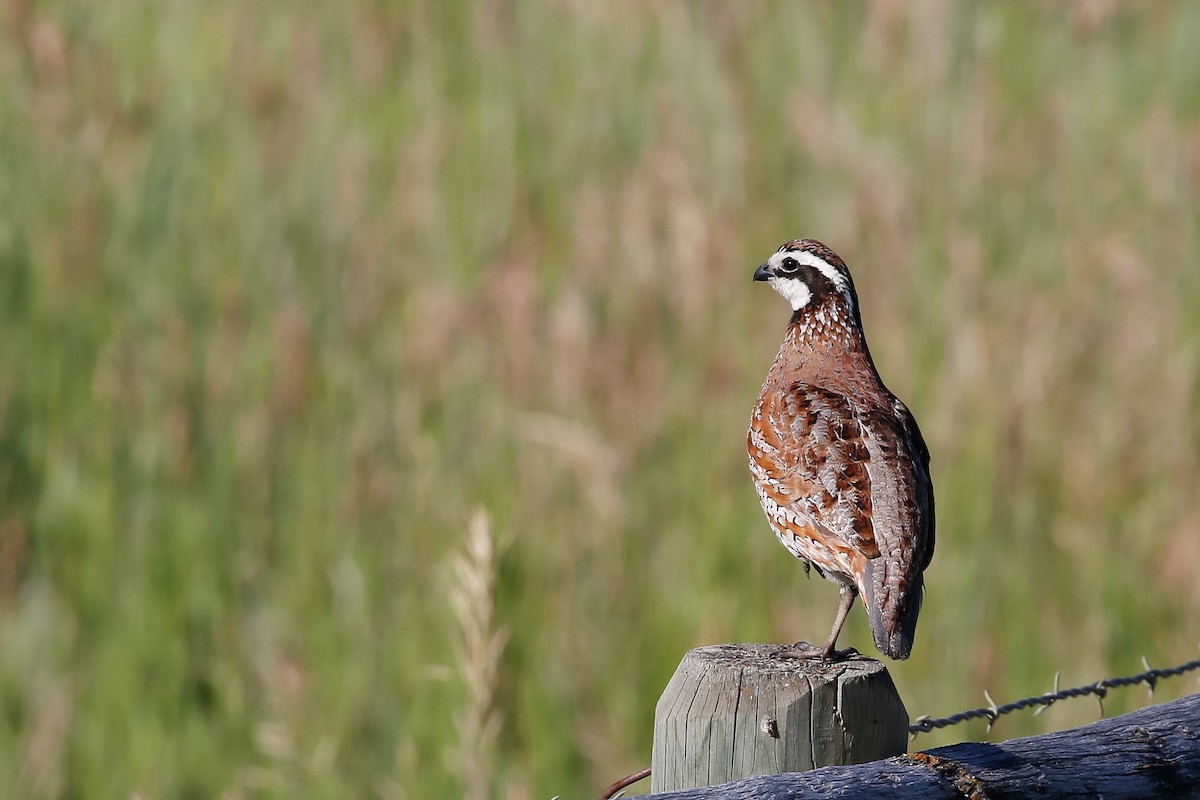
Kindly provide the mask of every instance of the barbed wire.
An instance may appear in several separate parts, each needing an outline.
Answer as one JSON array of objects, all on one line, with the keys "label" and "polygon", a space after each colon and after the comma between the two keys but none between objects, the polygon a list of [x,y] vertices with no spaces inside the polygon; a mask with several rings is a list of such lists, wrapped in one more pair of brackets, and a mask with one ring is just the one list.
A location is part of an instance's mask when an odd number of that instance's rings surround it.
[{"label": "barbed wire", "polygon": [[[1035,716],[1060,700],[1090,695],[1098,697],[1103,714],[1103,701],[1109,689],[1141,684],[1147,685],[1151,698],[1160,679],[1175,677],[1200,668],[1200,658],[1169,668],[1151,668],[1143,656],[1144,672],[1128,676],[1103,679],[1092,684],[1065,689],[1059,689],[1060,672],[1055,674],[1054,690],[1040,695],[997,706],[988,692],[983,691],[989,706],[964,711],[944,718],[931,718],[927,715],[919,717],[908,729],[910,737],[948,727],[974,719],[987,718],[989,732],[998,718],[1018,710],[1038,706]],[[649,767],[626,776],[610,785],[602,795],[602,800],[621,797],[628,786],[649,776],[651,772]]]},{"label": "barbed wire", "polygon": [[1200,668],[1200,659],[1187,662],[1171,668],[1161,669],[1151,669],[1143,656],[1142,661],[1147,670],[1136,675],[1104,679],[1092,684],[1066,689],[1059,689],[1059,673],[1055,673],[1054,690],[1040,695],[997,706],[986,689],[984,693],[988,706],[965,711],[943,718],[918,717],[909,727],[910,737],[958,724],[969,720],[984,718],[988,719],[987,731],[991,729],[998,718],[1018,710],[1035,706],[1041,706],[1033,713],[1038,714],[1057,701],[1070,698],[1091,695],[1096,696],[1100,702],[1103,714],[1103,701],[1109,689],[1140,684],[1148,685],[1151,698],[1158,680],[1177,676]]}]

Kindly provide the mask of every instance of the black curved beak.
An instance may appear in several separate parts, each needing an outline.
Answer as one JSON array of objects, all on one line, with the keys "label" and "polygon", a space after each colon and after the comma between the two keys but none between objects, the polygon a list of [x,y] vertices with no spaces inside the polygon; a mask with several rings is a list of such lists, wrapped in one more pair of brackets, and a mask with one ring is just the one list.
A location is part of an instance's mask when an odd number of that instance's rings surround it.
[{"label": "black curved beak", "polygon": [[768,263],[764,263],[758,267],[754,273],[753,278],[754,281],[766,281],[775,276],[773,271]]}]

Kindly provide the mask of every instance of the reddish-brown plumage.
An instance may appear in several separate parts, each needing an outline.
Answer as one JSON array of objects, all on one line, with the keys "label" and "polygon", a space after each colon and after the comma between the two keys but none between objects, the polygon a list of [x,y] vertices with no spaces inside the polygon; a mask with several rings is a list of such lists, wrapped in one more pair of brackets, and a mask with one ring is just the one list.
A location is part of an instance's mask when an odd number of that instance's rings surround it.
[{"label": "reddish-brown plumage", "polygon": [[877,648],[894,659],[909,657],[923,590],[922,574],[932,556],[934,541],[934,502],[926,446],[910,411],[886,388],[875,369],[862,330],[853,283],[843,260],[822,244],[813,240],[795,240],[784,245],[755,272],[755,279],[767,281],[792,304],[793,314],[781,347],[765,381],[751,417],[747,440],[750,470],[769,523],[786,549],[841,587],[842,604],[822,654],[832,657],[840,629],[856,595],[862,594]]}]

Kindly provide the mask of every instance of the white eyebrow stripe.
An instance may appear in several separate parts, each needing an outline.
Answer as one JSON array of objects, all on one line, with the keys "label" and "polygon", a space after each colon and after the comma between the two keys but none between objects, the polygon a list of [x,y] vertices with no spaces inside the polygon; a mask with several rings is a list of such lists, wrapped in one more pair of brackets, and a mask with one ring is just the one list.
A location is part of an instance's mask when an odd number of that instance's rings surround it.
[{"label": "white eyebrow stripe", "polygon": [[799,264],[810,266],[818,270],[840,291],[845,292],[847,288],[846,280],[840,271],[823,259],[813,253],[806,251],[789,251],[781,250],[772,256],[772,260],[777,268],[781,266],[784,259],[790,257],[796,260]]}]

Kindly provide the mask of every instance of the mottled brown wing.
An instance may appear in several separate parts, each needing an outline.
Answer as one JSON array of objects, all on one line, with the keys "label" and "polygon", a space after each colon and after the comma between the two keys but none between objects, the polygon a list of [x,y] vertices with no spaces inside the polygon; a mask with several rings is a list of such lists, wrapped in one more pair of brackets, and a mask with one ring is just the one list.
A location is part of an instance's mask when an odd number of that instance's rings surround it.
[{"label": "mottled brown wing", "polygon": [[[810,522],[824,539],[828,545],[840,550],[847,546],[869,560],[880,554],[872,524],[872,496],[869,466],[871,452],[852,404],[844,395],[821,387],[798,383],[783,391],[764,394],[755,421],[763,441],[756,457],[769,485],[769,493],[776,502]],[[816,563],[817,567],[827,569],[833,566]]]},{"label": "mottled brown wing", "polygon": [[914,419],[902,402],[889,396],[890,404],[859,409],[857,420],[868,455],[866,461],[873,501],[872,524],[878,548],[899,571],[909,576],[924,569],[932,555],[933,533],[932,487],[928,472],[929,454]]},{"label": "mottled brown wing", "polygon": [[928,567],[933,555],[935,539],[935,515],[933,486],[930,471],[930,453],[917,424],[909,409],[899,399],[893,398],[892,403],[894,415],[907,452],[901,452],[901,456],[908,455],[907,461],[911,468],[908,480],[912,483],[913,541],[914,564],[922,571]]},{"label": "mottled brown wing", "polygon": [[877,648],[894,658],[906,658],[910,652],[923,595],[923,571],[932,558],[934,539],[934,510],[933,489],[929,473],[929,453],[914,419],[902,402],[889,396],[890,403],[861,411],[859,418],[869,455],[868,468],[871,478],[873,506],[873,527],[881,557],[868,561],[860,584]]}]

